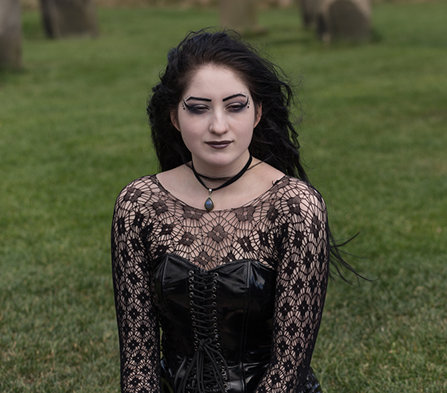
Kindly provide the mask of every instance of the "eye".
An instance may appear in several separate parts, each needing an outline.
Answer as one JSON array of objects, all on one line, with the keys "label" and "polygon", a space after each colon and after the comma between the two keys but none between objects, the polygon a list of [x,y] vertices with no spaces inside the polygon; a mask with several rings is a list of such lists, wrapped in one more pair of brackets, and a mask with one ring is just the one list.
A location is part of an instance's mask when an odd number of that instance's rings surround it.
[{"label": "eye", "polygon": [[239,112],[243,110],[247,105],[247,103],[246,103],[234,102],[236,103],[232,103],[226,106],[226,110],[230,112]]},{"label": "eye", "polygon": [[227,110],[230,112],[236,113],[241,111],[247,107],[248,109],[249,105],[249,97],[248,97],[243,101],[234,101],[230,103],[226,106],[226,110]]},{"label": "eye", "polygon": [[201,104],[188,104],[185,102],[183,102],[183,109],[185,109],[189,112],[193,114],[201,114],[206,112],[209,108],[207,105]]}]

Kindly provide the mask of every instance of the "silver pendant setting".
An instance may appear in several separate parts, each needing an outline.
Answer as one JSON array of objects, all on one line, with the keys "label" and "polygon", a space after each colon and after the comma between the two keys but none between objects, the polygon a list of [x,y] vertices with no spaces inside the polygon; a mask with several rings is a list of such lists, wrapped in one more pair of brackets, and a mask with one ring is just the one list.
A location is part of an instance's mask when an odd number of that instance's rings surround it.
[{"label": "silver pendant setting", "polygon": [[208,190],[209,192],[209,196],[206,200],[204,204],[205,209],[209,212],[213,210],[214,208],[214,203],[212,199],[211,200],[211,195],[213,190],[209,188]]}]

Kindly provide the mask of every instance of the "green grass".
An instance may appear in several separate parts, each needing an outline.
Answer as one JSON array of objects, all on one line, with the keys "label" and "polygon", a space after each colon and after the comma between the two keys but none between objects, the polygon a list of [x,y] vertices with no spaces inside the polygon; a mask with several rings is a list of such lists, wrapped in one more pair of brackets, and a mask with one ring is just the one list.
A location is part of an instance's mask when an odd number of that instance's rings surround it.
[{"label": "green grass", "polygon": [[[360,235],[345,249],[362,257],[353,259],[356,268],[375,280],[350,286],[337,279],[330,283],[325,312],[313,362],[326,393],[395,392],[439,393],[447,390],[447,317],[446,298],[447,216],[447,48],[445,20],[447,4],[441,1],[428,3],[398,4],[383,3],[374,8],[374,41],[364,45],[337,44],[329,47],[318,43],[311,33],[301,30],[297,14],[279,9],[260,13],[260,22],[270,33],[250,40],[283,68],[293,82],[305,118],[300,127],[303,157],[310,176],[327,201],[333,230],[339,240],[360,231]],[[0,209],[0,392],[118,392],[118,351],[109,257],[109,230],[114,200],[120,189],[132,179],[156,171],[157,166],[150,140],[145,111],[146,99],[165,61],[167,49],[176,44],[188,30],[218,24],[218,14],[213,10],[143,9],[99,9],[101,35],[96,39],[45,40],[37,13],[24,13],[24,71],[16,73],[0,72],[0,152],[1,178]]]}]

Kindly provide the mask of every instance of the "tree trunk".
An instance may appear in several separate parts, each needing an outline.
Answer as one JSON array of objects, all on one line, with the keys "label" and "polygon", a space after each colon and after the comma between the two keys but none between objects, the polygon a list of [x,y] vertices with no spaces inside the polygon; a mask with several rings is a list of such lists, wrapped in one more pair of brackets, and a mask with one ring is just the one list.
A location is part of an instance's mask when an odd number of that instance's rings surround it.
[{"label": "tree trunk", "polygon": [[19,0],[0,0],[0,68],[19,69],[22,65],[22,51],[21,16],[21,12]]},{"label": "tree trunk", "polygon": [[51,38],[60,38],[79,35],[89,35],[94,36],[98,34],[96,12],[94,4],[92,0],[40,0],[43,25],[47,36]]},{"label": "tree trunk", "polygon": [[336,39],[346,39],[356,41],[363,41],[369,39],[371,34],[371,7],[370,0],[324,0],[320,8],[317,20],[317,31],[319,36],[325,41],[330,41]]}]

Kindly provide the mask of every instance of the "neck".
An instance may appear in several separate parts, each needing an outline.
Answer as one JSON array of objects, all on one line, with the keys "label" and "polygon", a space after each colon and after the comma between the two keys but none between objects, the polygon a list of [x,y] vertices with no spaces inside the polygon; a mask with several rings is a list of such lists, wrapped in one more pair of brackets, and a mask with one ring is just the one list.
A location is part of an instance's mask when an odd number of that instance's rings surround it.
[{"label": "neck", "polygon": [[251,164],[252,158],[251,154],[249,154],[249,157],[243,168],[236,174],[217,187],[213,188],[206,184],[204,182],[196,170],[195,170],[193,162],[191,168],[197,180],[202,186],[208,190],[209,194],[207,199],[204,204],[205,209],[209,212],[214,209],[214,203],[211,197],[212,191],[217,191],[232,184],[242,177],[245,172],[247,171]]},{"label": "neck", "polygon": [[225,180],[234,176],[245,166],[251,155],[248,151],[244,154],[236,161],[228,165],[211,165],[205,164],[198,160],[193,159],[190,163],[186,164],[190,168],[194,165],[195,172],[199,174],[205,179],[207,179],[212,182],[217,181]]},{"label": "neck", "polygon": [[194,175],[200,184],[204,187],[210,191],[210,195],[212,191],[216,191],[229,185],[230,185],[239,179],[249,168],[252,162],[252,157],[250,153],[247,161],[243,167],[233,176],[229,178],[222,184],[217,187],[212,187],[204,182],[200,175],[196,170],[192,161],[191,168],[194,174]]}]

